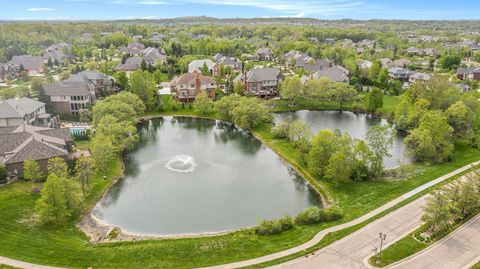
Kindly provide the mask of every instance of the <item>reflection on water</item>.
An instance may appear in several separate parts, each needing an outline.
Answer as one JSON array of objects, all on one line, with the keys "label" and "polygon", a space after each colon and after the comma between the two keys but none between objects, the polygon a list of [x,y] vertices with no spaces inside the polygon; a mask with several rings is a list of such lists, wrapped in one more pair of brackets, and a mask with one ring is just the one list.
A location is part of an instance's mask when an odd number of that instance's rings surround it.
[{"label": "reflection on water", "polygon": [[[275,113],[275,122],[279,123],[289,118],[301,120],[311,125],[312,135],[323,129],[328,129],[333,130],[338,129],[343,133],[347,132],[353,137],[365,140],[367,131],[371,126],[378,125],[386,125],[388,121],[377,117],[373,117],[366,114],[356,114],[351,112],[325,111],[311,111],[303,110],[302,111]],[[402,133],[398,132],[392,148],[390,152],[392,156],[384,159],[384,166],[388,168],[394,167],[401,164],[410,163],[410,159],[404,156],[404,146],[403,139],[405,135]]]},{"label": "reflection on water", "polygon": [[318,196],[295,172],[274,153],[253,137],[227,124],[210,120],[178,117],[152,120],[144,123],[138,127],[140,140],[136,149],[125,157],[125,175],[96,206],[94,214],[107,223],[119,226],[128,231],[142,234],[160,234],[164,235],[207,232],[215,232],[255,225],[259,219],[270,219],[279,217],[286,213],[292,215],[309,206],[319,204]]}]

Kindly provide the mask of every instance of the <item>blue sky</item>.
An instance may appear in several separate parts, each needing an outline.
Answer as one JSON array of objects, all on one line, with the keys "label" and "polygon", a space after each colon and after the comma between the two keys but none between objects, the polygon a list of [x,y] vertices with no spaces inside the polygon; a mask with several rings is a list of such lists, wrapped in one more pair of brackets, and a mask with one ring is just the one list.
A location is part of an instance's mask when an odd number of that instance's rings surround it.
[{"label": "blue sky", "polygon": [[455,20],[468,19],[480,19],[480,0],[465,0],[461,1],[443,0],[405,0],[401,1],[383,0],[297,0],[293,1],[281,0],[129,0],[13,0],[8,1],[2,0],[0,12],[0,20],[82,20],[139,19],[170,18],[184,16],[207,16],[223,18],[280,17],[306,17],[324,19],[340,19],[344,18],[357,19],[418,19],[422,20],[435,19],[451,19]]}]

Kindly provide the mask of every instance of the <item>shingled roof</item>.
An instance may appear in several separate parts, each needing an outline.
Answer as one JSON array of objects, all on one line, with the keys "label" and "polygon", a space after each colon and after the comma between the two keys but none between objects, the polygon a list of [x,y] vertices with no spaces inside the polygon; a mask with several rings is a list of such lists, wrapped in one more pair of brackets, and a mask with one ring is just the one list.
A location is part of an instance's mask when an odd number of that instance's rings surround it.
[{"label": "shingled roof", "polygon": [[30,98],[23,97],[19,99],[10,99],[0,102],[0,118],[22,118],[26,115],[34,112],[45,105],[44,103],[40,102]]}]

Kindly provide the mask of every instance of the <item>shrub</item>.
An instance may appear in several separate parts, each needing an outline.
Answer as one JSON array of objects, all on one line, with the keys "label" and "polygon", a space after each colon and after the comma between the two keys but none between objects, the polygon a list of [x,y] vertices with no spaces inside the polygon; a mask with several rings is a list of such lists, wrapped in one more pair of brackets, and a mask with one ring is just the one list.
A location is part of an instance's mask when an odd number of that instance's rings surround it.
[{"label": "shrub", "polygon": [[299,213],[297,215],[295,218],[295,224],[300,225],[309,225],[316,224],[322,222],[332,221],[337,220],[343,217],[343,213],[340,208],[334,206],[328,208],[310,207]]},{"label": "shrub", "polygon": [[280,139],[284,139],[288,138],[289,129],[290,123],[288,122],[283,122],[277,125],[272,128],[272,133],[274,137]]},{"label": "shrub", "polygon": [[0,184],[6,183],[7,181],[7,177],[8,173],[6,167],[4,165],[0,165]]},{"label": "shrub", "polygon": [[260,223],[255,229],[256,234],[261,235],[271,235],[278,234],[282,232],[290,229],[293,228],[293,221],[291,217],[287,215],[285,215],[285,216],[277,220],[264,220],[260,222]]}]

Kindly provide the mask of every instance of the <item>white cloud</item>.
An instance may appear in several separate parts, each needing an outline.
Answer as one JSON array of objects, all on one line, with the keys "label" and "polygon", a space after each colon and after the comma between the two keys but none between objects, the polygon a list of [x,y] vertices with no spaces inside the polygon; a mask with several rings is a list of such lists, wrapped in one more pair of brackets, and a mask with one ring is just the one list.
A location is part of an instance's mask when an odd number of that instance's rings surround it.
[{"label": "white cloud", "polygon": [[51,8],[41,7],[37,7],[35,8],[28,8],[27,10],[31,12],[46,12],[55,11],[55,9]]}]

